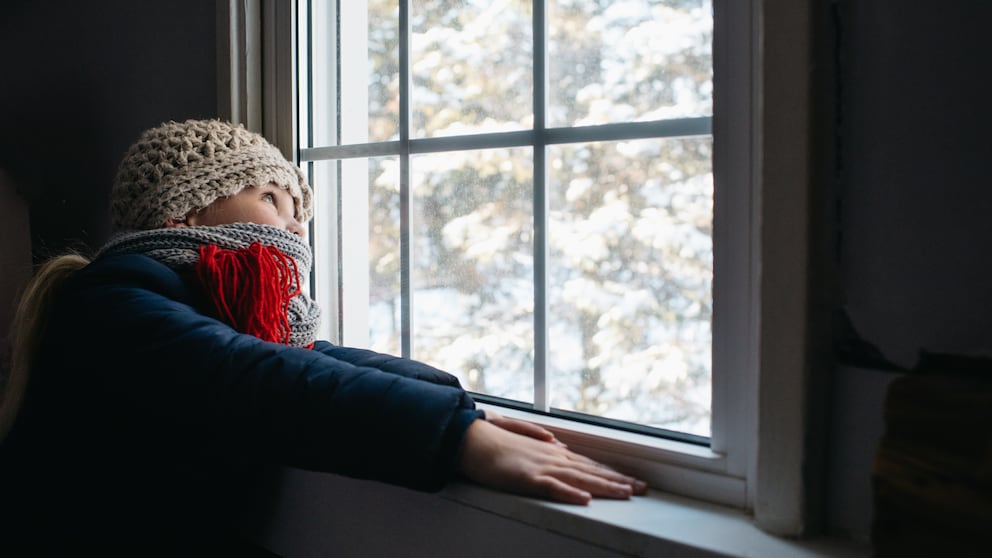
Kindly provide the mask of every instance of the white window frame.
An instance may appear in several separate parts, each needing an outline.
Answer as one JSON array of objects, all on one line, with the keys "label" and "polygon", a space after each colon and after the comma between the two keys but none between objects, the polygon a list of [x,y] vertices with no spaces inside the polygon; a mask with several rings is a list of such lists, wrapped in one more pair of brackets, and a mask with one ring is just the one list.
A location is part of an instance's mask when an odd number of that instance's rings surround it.
[{"label": "white window frame", "polygon": [[[714,63],[715,80],[714,133],[715,218],[714,229],[714,330],[713,425],[710,449],[556,418],[499,409],[505,414],[521,416],[550,427],[572,447],[645,478],[654,488],[751,511],[758,526],[774,534],[801,535],[806,527],[804,468],[807,396],[807,276],[810,95],[809,84],[811,0],[715,0]],[[219,115],[261,131],[293,161],[301,161],[295,133],[299,119],[299,100],[292,91],[297,70],[296,49],[300,17],[295,2],[272,0],[219,0],[218,9]],[[317,253],[315,274],[317,291],[337,293],[335,224],[313,231]],[[317,196],[325,211],[336,211],[336,191]],[[341,309],[335,295],[324,310],[335,317]],[[334,44],[336,38],[325,33],[320,39]],[[334,182],[317,187],[336,189]],[[338,332],[323,330],[332,339]]]}]

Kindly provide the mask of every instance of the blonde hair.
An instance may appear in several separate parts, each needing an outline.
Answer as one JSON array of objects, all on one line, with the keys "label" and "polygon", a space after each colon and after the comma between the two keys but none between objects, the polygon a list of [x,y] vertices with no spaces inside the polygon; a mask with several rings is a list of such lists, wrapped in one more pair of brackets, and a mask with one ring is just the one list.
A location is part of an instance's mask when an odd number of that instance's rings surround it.
[{"label": "blonde hair", "polygon": [[27,388],[31,368],[47,323],[52,303],[59,288],[69,276],[89,264],[89,259],[77,253],[68,253],[51,259],[42,265],[27,285],[18,303],[12,327],[12,350],[10,371],[0,398],[0,442],[4,439],[11,429],[16,419]]}]

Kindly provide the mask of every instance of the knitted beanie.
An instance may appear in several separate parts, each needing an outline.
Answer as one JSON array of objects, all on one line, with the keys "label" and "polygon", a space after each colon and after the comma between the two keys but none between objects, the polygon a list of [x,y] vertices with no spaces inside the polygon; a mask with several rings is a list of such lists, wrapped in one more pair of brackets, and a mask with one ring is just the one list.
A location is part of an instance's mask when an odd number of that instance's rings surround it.
[{"label": "knitted beanie", "polygon": [[235,195],[245,188],[274,183],[288,191],[294,199],[295,218],[303,224],[312,217],[312,191],[299,168],[285,159],[281,152],[261,136],[240,126],[217,120],[188,120],[180,123],[171,121],[144,132],[136,143],[130,147],[120,165],[113,185],[111,208],[112,223],[115,230],[145,230],[161,228],[168,219],[181,220],[192,211],[205,208],[217,199]]}]

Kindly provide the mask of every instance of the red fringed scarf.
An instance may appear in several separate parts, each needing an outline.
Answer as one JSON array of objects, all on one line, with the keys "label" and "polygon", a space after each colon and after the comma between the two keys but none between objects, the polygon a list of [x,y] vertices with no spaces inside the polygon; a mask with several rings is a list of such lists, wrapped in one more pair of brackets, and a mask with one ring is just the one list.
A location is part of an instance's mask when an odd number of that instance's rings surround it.
[{"label": "red fringed scarf", "polygon": [[196,267],[197,275],[212,302],[219,317],[240,332],[253,335],[266,341],[289,344],[291,329],[288,315],[290,300],[301,293],[296,262],[292,258],[274,247],[254,242],[246,248],[234,250],[222,249],[215,245],[204,245],[199,248],[199,261]]}]

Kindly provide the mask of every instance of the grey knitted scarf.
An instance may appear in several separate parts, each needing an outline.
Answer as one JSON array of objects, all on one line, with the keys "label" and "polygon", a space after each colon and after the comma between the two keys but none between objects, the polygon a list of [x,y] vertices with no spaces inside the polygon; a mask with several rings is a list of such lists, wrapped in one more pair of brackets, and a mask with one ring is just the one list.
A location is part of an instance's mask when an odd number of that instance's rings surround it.
[{"label": "grey knitted scarf", "polygon": [[[229,225],[207,226],[192,226],[141,231],[130,231],[116,234],[98,252],[97,257],[106,255],[141,254],[151,257],[176,270],[185,270],[194,267],[199,261],[200,246],[215,245],[222,249],[235,250],[245,249],[254,242],[277,248],[295,261],[299,274],[295,281],[298,287],[300,278],[309,276],[312,257],[310,246],[298,236],[273,226],[248,223],[238,223]],[[320,313],[318,305],[304,292],[290,299],[288,314],[290,329],[290,345],[303,347],[309,346],[316,340]]]}]

